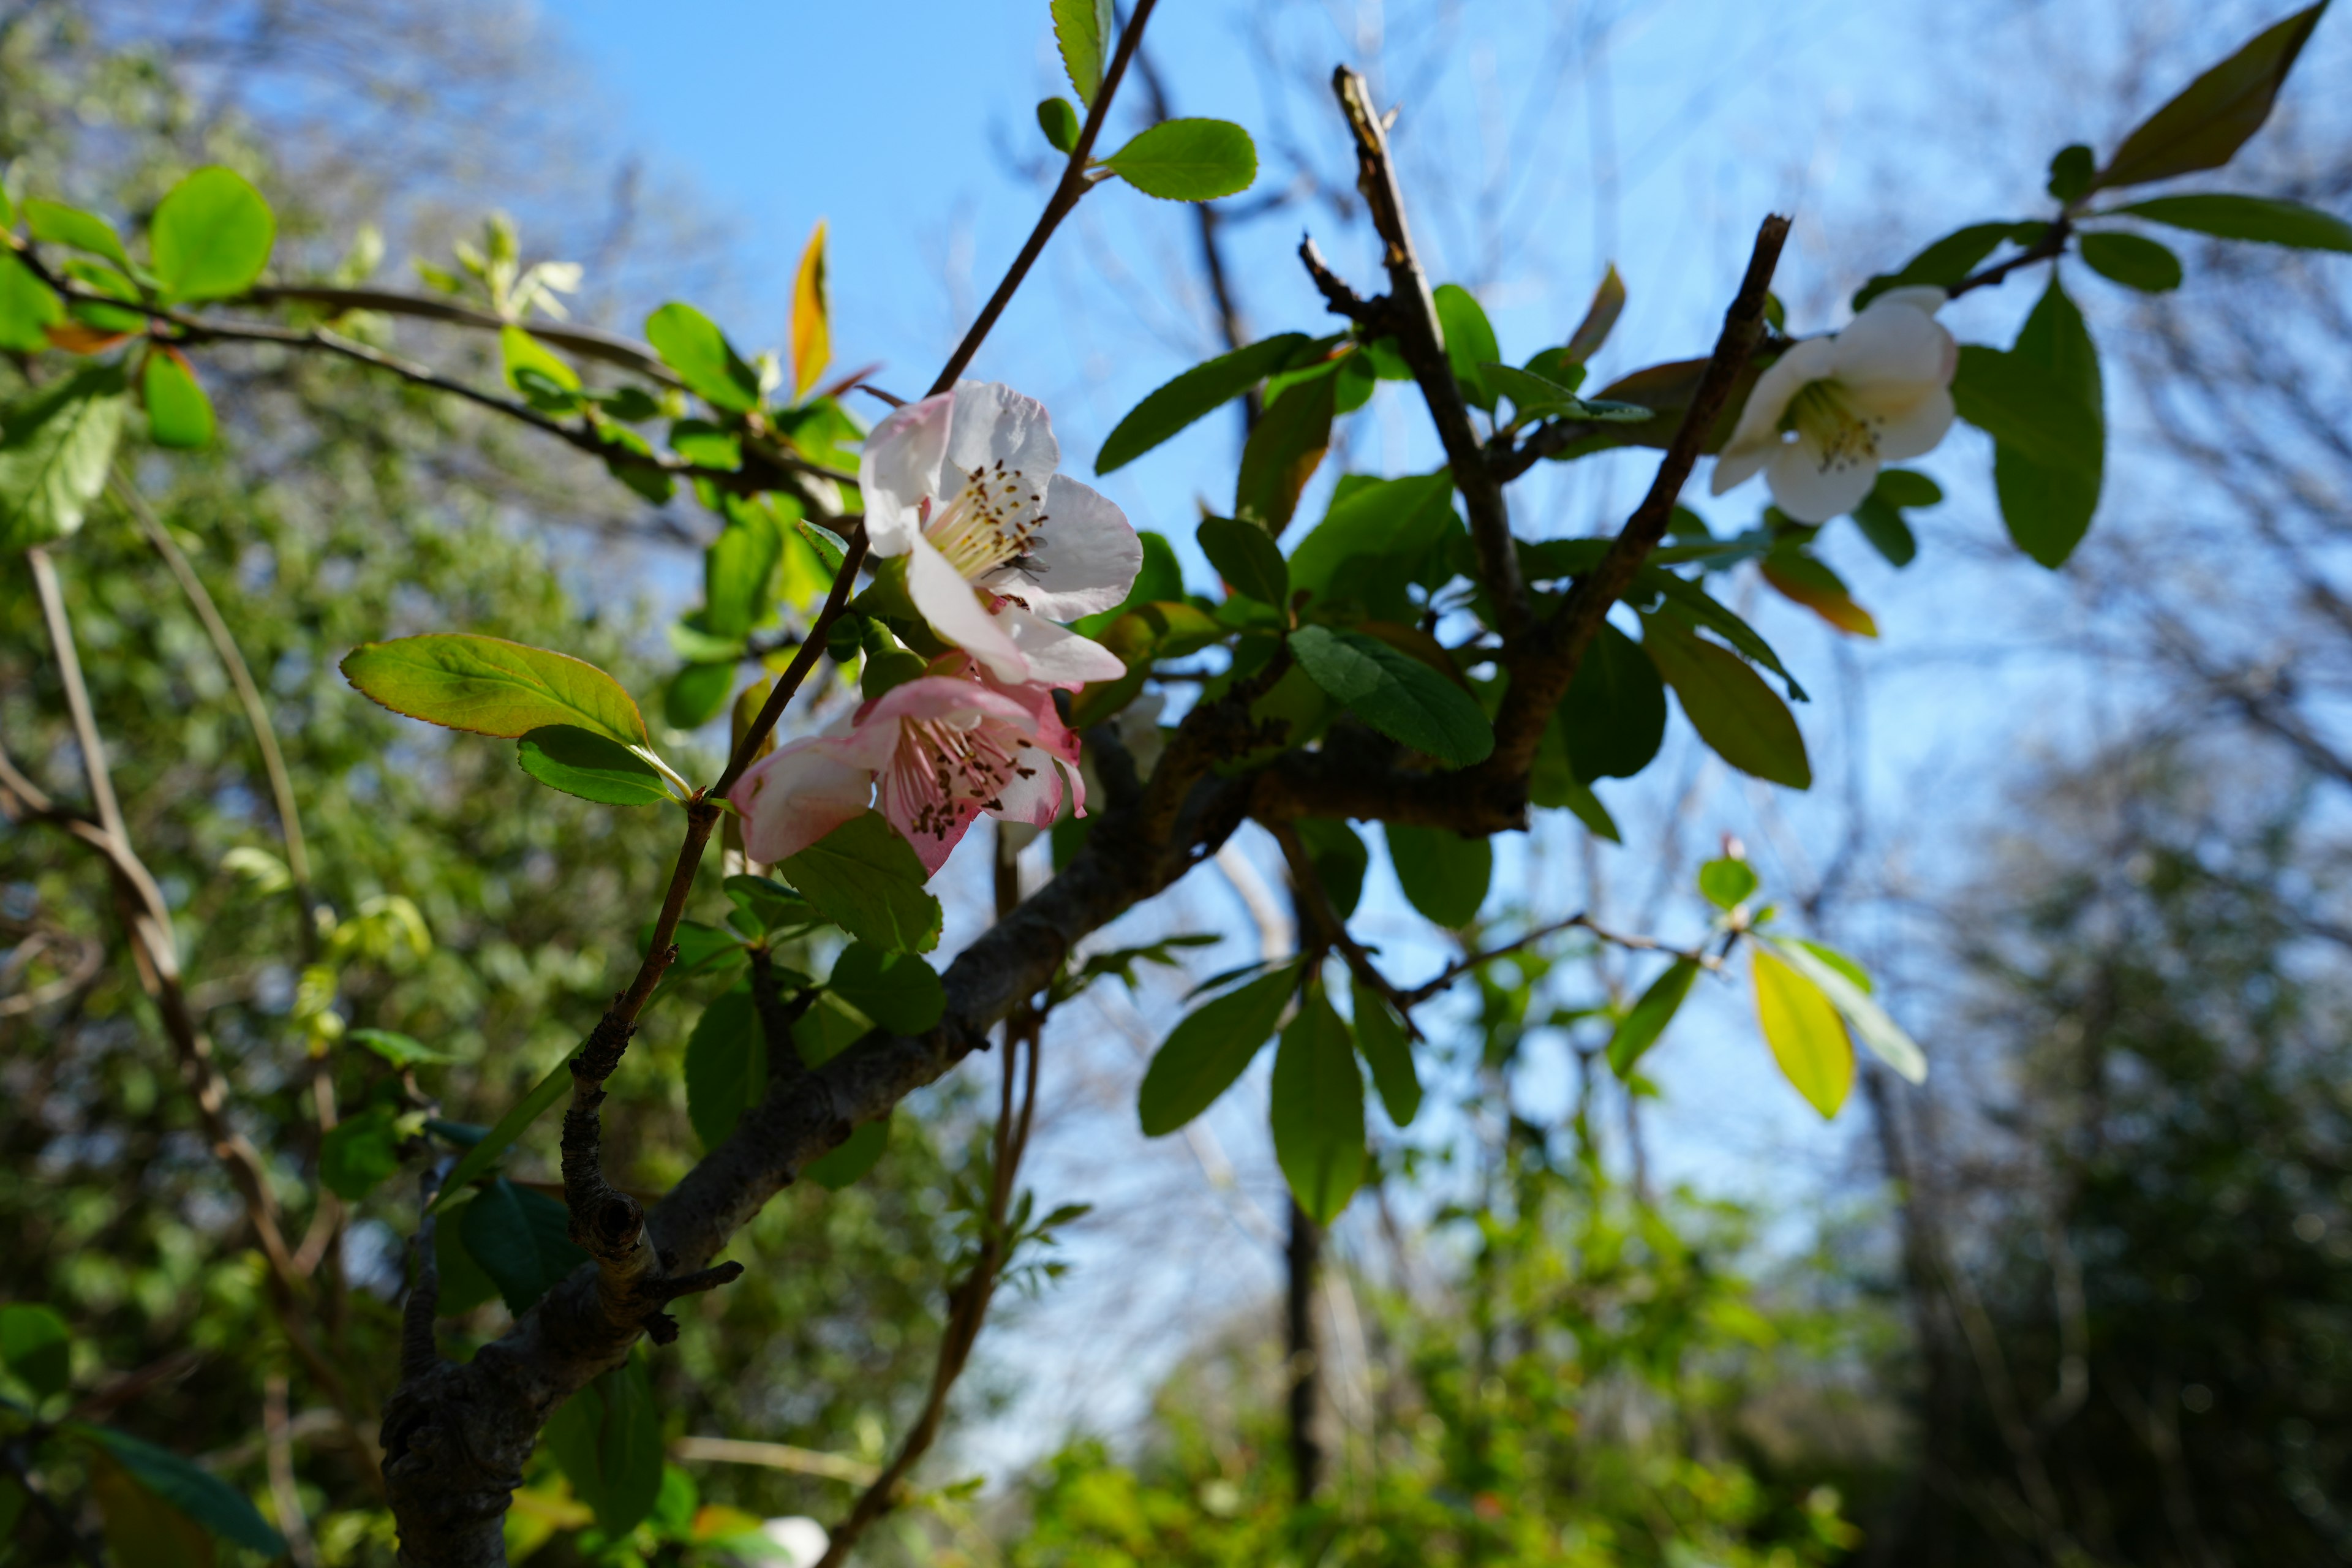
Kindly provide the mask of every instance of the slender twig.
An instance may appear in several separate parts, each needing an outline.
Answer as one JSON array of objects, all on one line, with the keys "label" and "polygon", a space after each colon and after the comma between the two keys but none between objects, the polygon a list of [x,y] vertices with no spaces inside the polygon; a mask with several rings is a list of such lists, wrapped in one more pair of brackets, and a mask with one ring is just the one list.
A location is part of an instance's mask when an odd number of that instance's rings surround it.
[{"label": "slender twig", "polygon": [[1461,977],[1487,963],[1512,955],[1561,932],[1580,929],[1606,943],[1632,951],[1661,952],[1706,970],[1720,970],[1724,959],[1721,953],[1710,954],[1702,949],[1679,948],[1647,937],[1621,933],[1601,925],[1582,912],[1528,932],[1509,942],[1467,956],[1450,964],[1432,979],[1402,994],[1402,1005],[1419,1005],[1444,990]]},{"label": "slender twig", "polygon": [[98,821],[103,831],[127,852],[128,837],[79,663],[56,570],[46,548],[37,546],[26,551],[26,561],[33,575],[48,637],[58,663],[69,716]]},{"label": "slender twig", "polygon": [[870,1486],[881,1473],[879,1467],[861,1460],[783,1444],[688,1435],[677,1438],[669,1446],[672,1456],[679,1460],[748,1464],[842,1481],[859,1486]]},{"label": "slender twig", "polygon": [[2011,273],[2041,261],[2052,259],[2063,254],[2073,229],[2073,218],[2062,216],[2052,221],[2044,233],[2035,243],[2014,257],[1984,268],[1951,286],[1948,292],[1954,298],[1979,289],[2001,284]]},{"label": "slender twig", "polygon": [[1026,276],[1055,228],[1091,187],[1089,166],[1092,149],[1157,0],[1139,0],[1133,17],[1123,29],[1082,128],[1045,209],[1009,269],[926,394],[933,396],[950,389],[967,366]]},{"label": "slender twig", "polygon": [[517,321],[441,297],[365,288],[290,285],[259,287],[223,305],[243,304],[264,308],[281,303],[318,305],[333,314],[360,310],[410,317],[495,332],[509,325],[520,326],[537,339],[580,357],[606,363],[668,386],[684,389],[685,384],[648,345],[608,332],[541,321]]},{"label": "slender twig", "polygon": [[298,1568],[316,1568],[317,1554],[301,1502],[293,1466],[291,1429],[288,1407],[288,1384],[284,1372],[273,1369],[265,1375],[263,1414],[266,1450],[266,1467],[280,1533],[286,1540],[289,1560]]},{"label": "slender twig", "polygon": [[1413,1001],[1383,975],[1366,951],[1349,934],[1292,823],[1283,822],[1269,826],[1290,870],[1295,890],[1305,912],[1318,929],[1319,938],[1339,952],[1349,970],[1360,983],[1379,994],[1397,1009],[1412,1039],[1424,1038],[1408,1010]]}]

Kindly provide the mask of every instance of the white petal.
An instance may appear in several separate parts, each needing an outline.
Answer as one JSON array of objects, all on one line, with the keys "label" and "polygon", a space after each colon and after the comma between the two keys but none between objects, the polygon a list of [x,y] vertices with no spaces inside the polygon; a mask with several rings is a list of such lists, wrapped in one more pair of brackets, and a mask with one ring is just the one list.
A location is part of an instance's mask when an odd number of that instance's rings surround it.
[{"label": "white petal", "polygon": [[1875,302],[1834,339],[1835,379],[1859,399],[1884,388],[1915,389],[1949,381],[1948,361],[1955,353],[1950,333],[1927,314],[1906,305],[1888,305],[1883,299]]},{"label": "white petal", "polygon": [[1001,460],[1007,474],[1016,471],[1039,493],[1058,466],[1058,446],[1044,405],[999,383],[959,381],[953,393],[954,409],[947,441],[946,465],[958,477],[992,468]]},{"label": "white petal", "polygon": [[1023,680],[1027,663],[1000,623],[1000,618],[992,615],[967,581],[927,542],[918,537],[910,549],[908,583],[908,595],[938,637],[964,648],[1006,680]]},{"label": "white petal", "polygon": [[1041,828],[1050,826],[1059,815],[1064,792],[1059,766],[1039,747],[1024,752],[1022,766],[1029,770],[1025,778],[1017,773],[996,793],[997,804],[989,814],[1003,820]]},{"label": "white petal", "polygon": [[1085,484],[1055,474],[1046,493],[1044,530],[1029,547],[1027,566],[1003,565],[980,579],[982,588],[1017,599],[1048,620],[1067,621],[1113,607],[1125,599],[1140,567],[1142,553],[1139,537],[1116,505]]},{"label": "white petal", "polygon": [[1941,287],[1931,285],[1918,285],[1888,289],[1874,298],[1867,309],[1875,309],[1881,306],[1898,306],[1918,310],[1932,316],[1949,300],[1949,293]]},{"label": "white petal", "polygon": [[1850,510],[1868,495],[1874,483],[1880,464],[1874,458],[1854,458],[1824,467],[1819,447],[1801,441],[1786,446],[1768,465],[1768,481],[1776,504],[1792,519],[1806,523],[1822,523]]},{"label": "white petal", "polygon": [[990,667],[1002,679],[1020,679],[1074,689],[1089,682],[1114,679],[1126,673],[1124,662],[1105,647],[1010,603],[998,609],[994,619],[1016,647],[1026,672],[1010,676],[992,660]]},{"label": "white petal", "polygon": [[867,535],[873,553],[883,558],[905,553],[920,529],[921,502],[938,495],[952,413],[952,396],[941,394],[896,409],[868,436],[860,461],[859,479],[866,509]]},{"label": "white petal", "polygon": [[1896,411],[1884,414],[1885,423],[1875,427],[1875,442],[1881,461],[1898,461],[1926,454],[1939,444],[1957,416],[1953,397],[1949,391],[1939,384]]},{"label": "white petal", "polygon": [[1752,442],[1740,446],[1727,446],[1717,458],[1710,487],[1710,493],[1720,496],[1750,478],[1763,468],[1781,444],[1776,435],[1771,440]]},{"label": "white petal", "polygon": [[1832,339],[1809,339],[1796,344],[1759,375],[1725,450],[1762,441],[1773,436],[1791,399],[1803,385],[1832,374],[1836,363]]}]

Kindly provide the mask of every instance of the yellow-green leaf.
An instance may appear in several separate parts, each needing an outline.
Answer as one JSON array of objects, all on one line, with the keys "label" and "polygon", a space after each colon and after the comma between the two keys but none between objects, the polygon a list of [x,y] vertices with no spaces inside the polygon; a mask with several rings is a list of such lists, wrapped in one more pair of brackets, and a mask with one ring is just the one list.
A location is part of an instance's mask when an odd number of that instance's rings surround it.
[{"label": "yellow-green leaf", "polygon": [[1785,1077],[1825,1119],[1833,1117],[1851,1090],[1854,1069],[1853,1048],[1835,1008],[1820,988],[1788,963],[1759,946],[1751,952],[1751,971],[1759,1026]]},{"label": "yellow-green leaf", "polygon": [[650,743],[642,716],[634,700],[612,677],[582,659],[493,637],[454,634],[430,634],[363,646],[342,660],[341,670],[355,688],[391,710],[448,728],[513,739],[551,724],[576,726],[633,746]]}]

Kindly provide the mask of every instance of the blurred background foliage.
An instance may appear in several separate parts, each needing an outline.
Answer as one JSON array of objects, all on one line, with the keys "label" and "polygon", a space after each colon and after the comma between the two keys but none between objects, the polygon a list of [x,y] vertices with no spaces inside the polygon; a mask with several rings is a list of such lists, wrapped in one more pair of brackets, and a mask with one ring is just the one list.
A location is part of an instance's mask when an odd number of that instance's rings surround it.
[{"label": "blurred background foliage", "polygon": [[[2303,259],[2232,251],[2214,314],[2148,315],[2126,340],[2145,461],[2067,580],[2074,611],[2049,642],[2124,675],[2138,700],[2082,754],[2013,759],[1943,883],[1827,873],[1796,895],[1823,929],[1897,910],[1938,1071],[1922,1094],[1866,1068],[1866,1134],[1827,1194],[1658,1192],[1647,1174],[1640,1097],[1596,1086],[1592,1045],[1571,1015],[1623,978],[1575,953],[1495,978],[1457,1025],[1445,1137],[1394,1146],[1312,1289],[1323,1341],[1305,1409],[1277,1300],[1162,1327],[1190,1346],[1131,1426],[1031,1434],[1013,1476],[950,1452],[872,1556],[950,1563],[2180,1564],[2323,1564],[2352,1548],[2352,1040],[2347,1040],[2345,797],[2352,751],[2333,739],[2351,670],[2340,557],[2352,518],[2352,298]],[[235,626],[288,755],[321,900],[340,921],[408,900],[426,939],[363,942],[336,979],[348,1024],[412,1034],[457,1058],[418,1074],[450,1119],[488,1122],[594,1019],[667,862],[659,816],[596,810],[528,784],[497,749],[436,744],[345,689],[332,665],[356,641],[430,624],[572,648],[649,692],[662,669],[653,604],[590,592],[593,578],[658,584],[694,537],[556,452],[337,365],[251,353],[207,361],[226,438],[203,458],[138,457],[131,475]],[[616,318],[653,276],[672,294],[717,281],[703,219],[620,180],[512,14],[464,5],[0,5],[0,163],[16,182],[136,214],[195,163],[228,161],[265,183],[301,264],[331,273],[364,221],[426,256],[520,197],[535,247],[583,258]],[[0,836],[0,1296],[51,1304],[73,1325],[77,1406],[207,1464],[281,1521],[259,1435],[266,1384],[291,1375],[293,1454],[318,1562],[388,1563],[390,1532],[363,1454],[277,1340],[228,1192],[119,945],[97,863],[35,828]],[[172,900],[197,1001],[298,1236],[320,1204],[297,906],[243,850],[283,857],[267,780],[211,644],[131,516],[110,503],[66,552],[68,593],[133,837]],[[789,1190],[734,1245],[746,1278],[684,1310],[681,1344],[651,1363],[668,1435],[724,1436],[869,1466],[921,1396],[955,1242],[947,1177],[974,1159],[975,1108],[950,1085],[896,1119],[891,1156],[853,1188]],[[388,1392],[408,1193],[344,1225],[320,1268],[326,1339],[364,1409]],[[69,801],[80,769],[26,582],[0,583],[0,734],[16,763]],[[670,1003],[646,1031],[647,1068],[616,1079],[619,1173],[657,1191],[698,1152],[676,1072],[690,1007]],[[763,1517],[837,1512],[841,1480],[787,1464],[686,1462],[695,1498]],[[677,1543],[599,1545],[542,1461],[510,1534],[540,1562],[684,1560]],[[2321,128],[2286,123],[2267,151],[2280,190],[2341,211],[2352,163]],[[327,1054],[336,1103],[362,1107],[389,1068],[343,1045]],[[1523,1047],[1547,1030],[1582,1069],[1567,1110]],[[27,1510],[0,1561],[68,1561],[52,1520]],[[992,1365],[964,1403],[981,1417],[1019,1391],[1021,1368]],[[1301,1439],[1320,1456],[1322,1484],[1299,1500]],[[494,1334],[495,1301],[445,1330]],[[51,1488],[76,1519],[80,1477]]]}]

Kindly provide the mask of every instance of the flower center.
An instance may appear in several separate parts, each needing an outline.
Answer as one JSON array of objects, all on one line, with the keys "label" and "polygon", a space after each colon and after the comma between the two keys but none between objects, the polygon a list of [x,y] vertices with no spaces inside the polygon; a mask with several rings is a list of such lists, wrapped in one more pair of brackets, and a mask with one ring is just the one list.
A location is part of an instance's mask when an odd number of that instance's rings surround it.
[{"label": "flower center", "polygon": [[1043,567],[1030,560],[1030,548],[1041,538],[1047,517],[1042,510],[1042,493],[1029,486],[1022,470],[1007,470],[1001,458],[992,468],[970,470],[950,498],[938,506],[926,497],[922,512],[925,539],[968,581],[977,581],[997,568],[1012,563],[1034,574]]},{"label": "flower center", "polygon": [[1014,776],[1032,776],[1036,767],[1023,762],[1022,753],[1033,750],[1033,743],[1004,724],[985,720],[902,720],[898,742],[882,782],[886,795],[894,798],[898,809],[887,813],[906,825],[910,836],[927,834],[944,841],[979,812],[1001,807],[1001,792]]},{"label": "flower center", "polygon": [[1823,379],[1808,383],[1792,397],[1780,426],[1782,431],[1795,433],[1800,444],[1818,453],[1820,469],[1824,472],[1877,461],[1877,436],[1885,420],[1863,415],[1848,400],[1844,388],[1833,379]]}]

